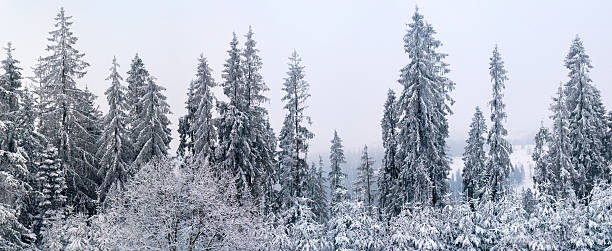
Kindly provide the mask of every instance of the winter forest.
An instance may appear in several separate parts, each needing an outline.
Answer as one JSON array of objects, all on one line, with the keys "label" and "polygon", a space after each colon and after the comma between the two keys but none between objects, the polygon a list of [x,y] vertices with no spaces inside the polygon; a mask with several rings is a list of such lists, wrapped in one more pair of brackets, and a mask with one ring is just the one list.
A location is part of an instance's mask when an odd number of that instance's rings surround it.
[{"label": "winter forest", "polygon": [[[266,76],[283,80],[282,110],[284,117],[280,131],[274,131],[267,106],[269,89],[261,72],[264,62],[258,49],[257,26],[249,27],[247,33],[225,38],[228,42],[221,79],[215,79],[205,53],[193,61],[193,75],[184,99],[185,115],[172,122],[166,88],[148,68],[145,55],[115,55],[132,58],[130,65],[122,66],[109,54],[105,96],[99,98],[81,82],[90,66],[79,46],[79,36],[71,27],[80,18],[62,7],[51,21],[53,28],[35,65],[22,65],[13,51],[27,49],[11,42],[3,46],[0,75],[0,250],[611,250],[612,233],[612,112],[606,111],[596,79],[589,78],[592,66],[587,47],[578,35],[569,36],[562,70],[567,74],[554,93],[548,94],[550,127],[536,121],[533,126],[541,125],[531,143],[532,175],[525,177],[524,169],[511,162],[513,147],[508,138],[508,119],[504,94],[511,74],[504,65],[504,48],[491,43],[488,68],[490,97],[483,107],[474,107],[470,127],[464,134],[460,172],[452,173],[453,160],[448,142],[456,84],[448,75],[451,70],[434,24],[428,21],[425,14],[431,10],[415,8],[405,16],[405,33],[389,39],[402,39],[407,60],[399,70],[395,88],[378,90],[388,96],[379,117],[383,151],[380,157],[364,145],[358,165],[348,165],[341,127],[331,133],[328,155],[315,156],[309,147],[315,135],[310,127],[317,122],[317,114],[309,113],[310,91],[307,61],[301,59],[298,48],[288,56],[285,76]],[[521,179],[532,179],[528,187],[517,187]],[[33,77],[22,74],[24,67],[32,67]],[[178,125],[178,137],[172,137],[171,124]],[[102,113],[98,104],[106,102],[109,111]],[[357,175],[348,178],[349,168]],[[176,150],[169,144],[177,141]]]}]

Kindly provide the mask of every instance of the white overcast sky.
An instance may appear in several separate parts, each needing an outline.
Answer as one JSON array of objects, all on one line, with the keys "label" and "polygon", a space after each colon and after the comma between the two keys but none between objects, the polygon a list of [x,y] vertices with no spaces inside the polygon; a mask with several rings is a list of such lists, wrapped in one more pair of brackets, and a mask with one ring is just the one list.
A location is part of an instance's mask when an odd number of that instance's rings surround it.
[{"label": "white overcast sky", "polygon": [[[524,141],[534,133],[542,119],[547,124],[551,99],[560,81],[567,81],[567,72],[563,65],[563,60],[574,37],[580,34],[594,67],[590,76],[600,90],[606,107],[612,107],[612,1],[353,1],[43,1],[8,1],[0,0],[0,45],[12,41],[26,76],[31,76],[31,68],[39,56],[45,55],[46,40],[60,6],[65,7],[67,14],[74,17],[72,30],[79,39],[76,47],[86,54],[85,60],[91,64],[85,77],[78,82],[80,86],[87,85],[97,95],[101,108],[106,111],[106,100],[102,92],[111,84],[105,80],[113,56],[117,56],[123,77],[135,53],[139,53],[149,70],[165,88],[172,111],[173,146],[176,146],[178,117],[183,115],[187,87],[194,74],[198,54],[204,53],[212,67],[215,80],[221,81],[222,65],[226,59],[232,32],[239,33],[241,45],[249,25],[253,27],[263,63],[262,74],[270,89],[268,93],[270,117],[276,132],[280,129],[284,114],[281,101],[281,86],[287,70],[287,58],[294,49],[302,56],[312,95],[308,112],[313,120],[312,129],[316,135],[311,144],[313,152],[327,152],[334,128],[338,131],[349,151],[361,149],[364,143],[376,148],[381,145],[380,122],[387,89],[401,90],[397,82],[400,68],[407,63],[402,39],[416,5],[438,32],[437,38],[443,42],[442,51],[449,54],[450,78],[456,82],[454,113],[450,118],[451,141],[464,141],[475,105],[486,106],[491,92],[488,70],[489,57],[495,44],[499,45],[509,76],[505,97],[508,114],[507,126],[511,139]],[[484,109],[488,119],[488,107]]]}]

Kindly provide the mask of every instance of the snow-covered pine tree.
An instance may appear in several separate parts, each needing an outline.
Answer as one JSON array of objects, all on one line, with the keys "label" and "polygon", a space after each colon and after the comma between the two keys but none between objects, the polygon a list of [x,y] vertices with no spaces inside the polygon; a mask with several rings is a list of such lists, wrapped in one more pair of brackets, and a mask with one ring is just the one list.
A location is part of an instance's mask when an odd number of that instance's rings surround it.
[{"label": "snow-covered pine tree", "polygon": [[549,194],[558,198],[573,198],[575,195],[572,182],[576,177],[576,173],[571,161],[571,157],[570,153],[571,147],[569,136],[569,125],[568,123],[569,113],[566,109],[565,98],[561,84],[556,95],[558,96],[553,98],[553,103],[550,108],[553,113],[551,117],[553,120],[553,128],[549,143],[550,144],[547,159],[548,167],[545,169],[551,172],[553,178],[551,183],[553,191]]},{"label": "snow-covered pine tree", "polygon": [[552,179],[551,172],[549,169],[548,156],[548,148],[550,144],[551,146],[550,140],[552,136],[547,128],[542,124],[539,129],[534,138],[535,146],[532,155],[532,159],[535,163],[533,180],[536,188],[540,193],[548,195],[552,190],[551,186],[552,186],[551,182],[555,182]]},{"label": "snow-covered pine tree", "polygon": [[322,223],[326,221],[328,217],[328,206],[327,195],[325,185],[326,179],[323,173],[323,160],[321,156],[319,156],[318,170],[313,162],[312,168],[315,173],[314,179],[314,183],[312,184],[313,190],[313,199],[312,197],[313,205],[313,212],[317,218],[318,222]]},{"label": "snow-covered pine tree", "polygon": [[136,156],[135,163],[139,167],[149,162],[154,159],[166,156],[171,138],[170,136],[171,132],[168,127],[170,122],[166,115],[171,113],[164,94],[162,92],[165,88],[155,83],[153,77],[149,76],[148,78],[144,96],[140,98],[142,109],[137,117],[133,118],[135,120],[133,132],[137,132],[138,137],[134,143],[135,147],[139,152]]},{"label": "snow-covered pine tree", "polygon": [[18,61],[12,58],[12,48],[10,42],[6,49],[7,54],[5,59],[0,62],[5,72],[0,76],[0,192],[0,204],[2,204],[16,210],[17,216],[21,213],[26,194],[30,192],[31,188],[30,183],[28,183],[29,174],[29,170],[26,165],[27,160],[20,149],[22,140],[20,133],[20,118],[21,80],[21,76],[20,69],[17,65]]},{"label": "snow-covered pine tree", "polygon": [[334,135],[331,141],[330,154],[329,158],[330,160],[330,171],[328,175],[331,196],[330,197],[330,206],[333,207],[338,203],[342,202],[346,197],[346,188],[344,184],[344,179],[346,175],[342,170],[341,164],[346,163],[346,159],[344,153],[342,142],[336,130],[334,130]]},{"label": "snow-covered pine tree", "polygon": [[66,194],[77,210],[87,209],[91,212],[93,208],[93,200],[96,196],[97,182],[94,152],[92,146],[96,136],[92,134],[92,115],[90,107],[92,95],[76,86],[76,80],[86,75],[85,68],[90,65],[83,60],[84,54],[79,52],[74,46],[78,39],[69,28],[72,24],[70,16],[66,16],[63,8],[61,8],[56,18],[55,30],[50,32],[49,44],[46,50],[51,54],[39,59],[39,63],[35,70],[35,74],[40,84],[39,96],[41,113],[40,124],[40,131],[58,151],[59,156],[65,168],[65,173],[68,187]]},{"label": "snow-covered pine tree", "polygon": [[[137,53],[131,63],[129,71],[127,73],[126,81],[128,85],[126,101],[128,108],[128,113],[131,118],[137,118],[142,111],[143,105],[140,100],[146,92],[146,88],[150,75],[141,59]],[[132,119],[128,126],[131,132],[130,138],[133,143],[137,141],[139,132],[134,130],[136,126],[137,120]],[[136,155],[132,156],[132,160],[136,159]],[[139,153],[135,150],[135,154]]]},{"label": "snow-covered pine tree", "polygon": [[56,218],[64,216],[67,199],[65,194],[67,187],[65,175],[65,166],[59,157],[56,149],[50,146],[42,153],[42,159],[38,164],[37,180],[39,184],[41,197],[38,205],[40,213],[39,217],[39,221],[36,227],[38,229],[44,229],[49,227]]},{"label": "snow-covered pine tree", "polygon": [[361,158],[361,162],[357,169],[358,174],[356,184],[355,182],[356,193],[360,201],[363,201],[365,207],[368,212],[372,214],[372,209],[375,204],[376,193],[375,189],[374,184],[376,180],[374,162],[373,158],[369,155],[367,145],[365,145],[363,150]]},{"label": "snow-covered pine tree", "polygon": [[126,112],[128,108],[126,101],[126,88],[120,83],[123,79],[117,71],[119,66],[114,56],[110,70],[110,75],[105,79],[111,81],[111,85],[105,92],[109,106],[109,110],[104,119],[104,123],[105,127],[102,135],[98,143],[99,147],[97,151],[97,156],[100,161],[100,168],[97,175],[102,178],[102,182],[98,190],[98,200],[102,202],[110,189],[114,186],[123,188],[130,174],[131,159],[133,147],[129,137],[129,132],[127,128],[128,119]]},{"label": "snow-covered pine tree", "polygon": [[218,119],[218,134],[219,144],[216,155],[216,163],[218,171],[226,171],[231,173],[236,179],[236,187],[237,187],[240,198],[249,197],[257,198],[258,189],[257,179],[260,175],[259,171],[255,165],[252,156],[250,128],[248,113],[245,111],[247,101],[246,96],[246,86],[244,82],[244,76],[241,64],[241,54],[238,46],[238,42],[235,32],[233,36],[228,53],[229,57],[224,65],[223,75],[222,76],[224,80],[221,84],[224,94],[229,98],[228,102],[218,102],[218,108],[220,115]]},{"label": "snow-covered pine tree", "polygon": [[250,26],[246,36],[245,48],[242,52],[243,61],[241,65],[245,89],[246,106],[245,111],[249,120],[249,135],[251,135],[251,140],[250,145],[252,162],[257,169],[256,173],[259,174],[255,178],[260,189],[259,193],[264,204],[271,200],[271,190],[274,183],[274,171],[276,144],[276,140],[268,118],[268,111],[261,105],[269,99],[262,93],[269,90],[260,73],[263,64],[259,55],[259,51],[256,47],[256,42],[253,38],[254,34]]},{"label": "snow-covered pine tree", "polygon": [[450,92],[454,87],[454,83],[444,75],[449,72],[448,65],[443,61],[446,55],[437,51],[442,43],[433,37],[436,33],[431,25],[426,23],[423,17],[416,9],[404,39],[404,48],[409,57],[410,62],[401,70],[400,83],[403,89],[396,108],[399,114],[398,121],[399,134],[396,136],[398,147],[395,159],[400,171],[397,179],[393,181],[392,193],[387,197],[389,201],[389,206],[393,208],[391,215],[400,214],[397,210],[403,207],[407,202],[425,205],[442,205],[444,196],[449,192],[448,175],[450,168],[450,159],[447,154],[446,138],[448,137],[448,122],[446,116],[452,113],[450,106],[453,102],[450,96]]},{"label": "snow-covered pine tree", "polygon": [[507,191],[507,179],[512,169],[512,165],[510,161],[510,155],[512,152],[512,145],[505,139],[507,132],[503,125],[507,117],[505,110],[505,105],[502,100],[503,96],[503,91],[507,77],[507,72],[504,68],[504,63],[499,52],[497,44],[493,51],[492,57],[490,59],[490,67],[489,67],[491,79],[493,83],[493,90],[492,99],[489,103],[491,110],[491,117],[492,125],[488,134],[487,143],[489,146],[489,157],[486,165],[486,169],[484,172],[486,176],[486,194],[487,198],[496,201],[502,197]]},{"label": "snow-covered pine tree", "polygon": [[581,39],[577,36],[572,43],[568,54],[565,60],[565,66],[569,71],[568,75],[570,79],[565,85],[565,92],[567,111],[569,111],[569,138],[571,146],[571,158],[573,166],[577,173],[577,177],[574,180],[574,188],[578,198],[583,199],[587,197],[593,187],[598,181],[603,180],[608,181],[609,177],[609,169],[605,162],[602,152],[603,147],[602,140],[605,134],[605,124],[603,120],[603,106],[601,103],[599,91],[593,84],[589,76],[589,72],[592,67],[590,59],[586,53]]},{"label": "snow-covered pine tree", "polygon": [[201,160],[213,163],[214,157],[216,134],[212,118],[215,99],[211,89],[217,85],[211,75],[211,70],[205,57],[201,54],[198,60],[198,65],[196,69],[196,77],[192,82],[190,89],[190,96],[187,103],[188,114],[183,118],[187,132],[187,145],[191,147],[191,154],[198,155]]},{"label": "snow-covered pine tree", "polygon": [[294,198],[302,197],[303,181],[305,172],[306,164],[305,158],[308,151],[308,140],[313,138],[314,134],[306,127],[311,124],[311,118],[304,113],[307,106],[306,102],[310,95],[308,92],[309,83],[304,79],[304,67],[301,63],[301,59],[295,50],[289,59],[289,70],[282,89],[285,94],[282,99],[285,103],[284,108],[287,112],[282,128],[279,134],[279,146],[281,149],[279,153],[279,159],[283,180],[282,187],[283,199],[285,204],[291,204]]},{"label": "snow-covered pine tree", "polygon": [[388,89],[387,99],[384,105],[384,114],[381,122],[382,134],[382,139],[384,150],[384,156],[382,162],[382,169],[378,178],[379,200],[379,209],[380,213],[387,213],[401,210],[400,209],[390,207],[389,201],[394,199],[392,198],[386,198],[391,195],[391,189],[397,180],[399,173],[399,167],[396,163],[395,157],[397,149],[396,137],[398,120],[397,115],[395,91]]},{"label": "snow-covered pine tree", "polygon": [[486,140],[484,136],[487,132],[487,130],[484,117],[479,107],[477,105],[470,127],[469,135],[464,150],[463,159],[464,165],[462,173],[463,193],[466,200],[470,201],[474,199],[480,199],[485,182],[483,174],[487,158],[484,147],[486,143]]}]

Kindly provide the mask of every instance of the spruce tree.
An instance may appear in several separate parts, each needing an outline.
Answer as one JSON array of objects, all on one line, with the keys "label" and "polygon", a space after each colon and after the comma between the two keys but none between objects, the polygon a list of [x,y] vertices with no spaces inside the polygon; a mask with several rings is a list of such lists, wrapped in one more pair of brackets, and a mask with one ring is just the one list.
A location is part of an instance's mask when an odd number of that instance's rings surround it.
[{"label": "spruce tree", "polygon": [[[128,83],[126,102],[128,106],[128,114],[131,118],[135,118],[139,116],[143,108],[143,104],[141,103],[141,99],[146,92],[146,88],[150,75],[141,59],[137,53],[131,63],[130,68],[127,74],[126,82]],[[133,129],[136,127],[137,120],[132,119],[128,126],[131,132],[130,138],[132,142],[136,142],[138,139],[138,132]],[[137,156],[133,155],[132,158],[133,161]],[[135,154],[139,153],[136,150]]]},{"label": "spruce tree", "polygon": [[570,79],[565,85],[565,92],[567,111],[569,111],[568,124],[569,122],[569,138],[571,146],[570,152],[572,164],[577,173],[573,183],[577,197],[582,199],[587,197],[597,182],[609,179],[609,169],[606,164],[602,151],[603,147],[602,140],[604,136],[603,106],[601,103],[599,92],[593,84],[589,76],[589,72],[592,67],[590,59],[586,53],[580,37],[576,37],[572,43],[570,50],[565,60],[565,66],[569,71],[568,75]]},{"label": "spruce tree", "polygon": [[540,193],[548,195],[552,190],[551,186],[553,181],[551,175],[551,170],[549,170],[548,148],[550,144],[551,135],[548,129],[541,124],[540,128],[534,137],[535,145],[532,155],[532,159],[535,163],[533,180],[536,188]]},{"label": "spruce tree", "polygon": [[51,31],[47,51],[51,54],[40,59],[35,71],[36,77],[40,84],[39,94],[41,115],[39,128],[41,132],[58,151],[59,158],[64,166],[67,183],[67,190],[66,194],[77,210],[82,211],[86,209],[91,213],[94,206],[92,202],[96,195],[97,183],[95,158],[91,143],[96,141],[92,131],[94,123],[91,109],[92,95],[86,91],[79,89],[76,85],[76,80],[86,75],[85,68],[90,65],[83,60],[84,54],[79,52],[74,46],[78,39],[69,29],[72,24],[70,16],[66,16],[62,7],[56,18],[55,30]]},{"label": "spruce tree", "polygon": [[379,208],[381,213],[384,212],[398,211],[399,208],[391,209],[389,202],[394,199],[387,196],[392,196],[391,189],[398,178],[400,172],[399,167],[396,163],[395,157],[397,150],[396,136],[397,132],[397,126],[398,122],[396,104],[396,97],[393,90],[388,89],[387,99],[384,105],[384,111],[381,123],[382,133],[382,139],[384,151],[384,156],[382,162],[382,168],[381,173],[378,178],[379,200]]},{"label": "spruce tree", "polygon": [[97,151],[97,155],[100,160],[100,168],[97,175],[102,178],[102,182],[98,190],[99,201],[103,201],[110,189],[114,186],[124,188],[130,174],[132,144],[129,138],[129,132],[127,128],[127,117],[126,88],[120,83],[123,79],[117,71],[119,66],[114,56],[110,70],[110,75],[105,79],[111,81],[111,85],[105,92],[110,110],[104,118],[104,123],[105,127],[102,135],[98,143],[99,147]]},{"label": "spruce tree", "polygon": [[43,229],[47,228],[59,217],[63,217],[65,213],[65,208],[67,200],[68,199],[65,194],[67,188],[64,165],[59,157],[56,148],[50,147],[43,152],[41,161],[39,162],[38,167],[37,180],[39,184],[41,198],[38,206],[40,211],[39,220],[37,227],[39,229]]},{"label": "spruce tree", "polygon": [[215,98],[211,89],[217,85],[211,75],[211,71],[206,59],[201,54],[198,60],[198,65],[196,69],[196,77],[192,82],[190,89],[190,95],[187,106],[188,114],[183,119],[184,126],[187,136],[187,149],[191,148],[191,155],[197,155],[201,159],[212,163],[214,159],[216,132],[213,123],[213,109]]},{"label": "spruce tree", "polygon": [[327,180],[323,174],[323,160],[321,156],[319,156],[319,160],[318,169],[313,162],[312,167],[311,167],[314,173],[312,188],[313,186],[313,198],[312,196],[313,205],[312,210],[320,224],[326,221],[328,217],[328,209],[327,196],[325,187],[325,183]]},{"label": "spruce tree", "polygon": [[447,64],[443,61],[446,55],[436,50],[442,45],[440,41],[434,38],[435,32],[432,26],[426,23],[423,17],[417,9],[414,14],[407,33],[404,38],[404,47],[410,62],[401,71],[400,79],[403,89],[397,104],[398,118],[397,152],[395,159],[400,171],[398,178],[394,180],[391,194],[387,196],[389,205],[393,210],[390,215],[399,215],[399,210],[406,202],[427,205],[441,205],[444,197],[449,191],[448,174],[450,167],[450,159],[447,154],[446,138],[448,137],[448,122],[446,116],[452,113],[450,107],[453,101],[450,97],[450,92],[454,87],[454,83],[444,76],[449,70]]},{"label": "spruce tree", "polygon": [[372,207],[374,206],[376,193],[374,186],[376,179],[375,174],[374,161],[370,155],[369,155],[367,146],[364,146],[361,158],[361,162],[357,169],[357,180],[355,184],[356,190],[359,200],[363,201],[368,212],[371,213]]},{"label": "spruce tree", "polygon": [[344,200],[346,195],[346,188],[344,185],[344,181],[346,174],[342,170],[341,164],[346,163],[346,159],[344,153],[342,142],[336,130],[334,130],[334,135],[331,141],[330,154],[329,158],[330,160],[330,171],[328,174],[329,183],[331,196],[330,205],[332,208],[336,204]]},{"label": "spruce tree", "polygon": [[505,139],[507,132],[503,125],[506,119],[505,106],[502,99],[506,81],[508,80],[502,59],[497,46],[495,46],[492,57],[490,59],[490,67],[489,67],[491,79],[493,83],[493,90],[492,99],[489,103],[491,110],[491,117],[492,125],[488,135],[487,142],[489,146],[489,157],[486,166],[485,175],[487,176],[486,181],[486,193],[487,198],[497,202],[507,191],[507,179],[512,169],[512,165],[510,161],[510,155],[512,152],[512,147],[509,142]]},{"label": "spruce tree", "polygon": [[306,157],[308,150],[308,140],[313,138],[314,134],[306,127],[311,124],[311,118],[304,113],[307,106],[306,102],[310,95],[308,92],[309,83],[304,79],[304,67],[301,63],[301,59],[295,50],[289,59],[289,70],[282,89],[285,94],[282,99],[285,103],[284,108],[287,112],[282,128],[279,134],[279,146],[281,149],[279,153],[279,159],[281,170],[281,177],[284,177],[282,187],[285,204],[291,203],[292,198],[302,197],[303,183],[306,165]]},{"label": "spruce tree", "polygon": [[487,131],[484,117],[478,105],[475,109],[475,113],[470,126],[469,136],[466,142],[465,150],[462,158],[464,165],[462,173],[463,194],[468,201],[474,199],[480,199],[485,182],[483,173],[486,169],[485,165],[487,160],[484,147],[486,143],[484,135]]},{"label": "spruce tree", "polygon": [[224,65],[225,68],[222,76],[224,80],[221,84],[224,93],[228,98],[229,102],[218,102],[218,109],[221,117],[218,119],[219,141],[219,145],[217,151],[216,164],[219,171],[226,171],[231,173],[235,178],[236,185],[239,192],[238,197],[257,197],[257,181],[256,179],[259,175],[258,171],[252,158],[250,127],[248,114],[245,110],[247,101],[246,96],[246,90],[244,82],[243,68],[241,66],[241,54],[238,46],[238,42],[235,32],[228,51],[229,57]]},{"label": "spruce tree", "polygon": [[166,89],[155,83],[153,77],[149,76],[148,78],[144,96],[140,98],[142,109],[137,117],[133,118],[135,121],[133,130],[138,136],[136,142],[134,142],[135,148],[138,152],[134,163],[139,167],[148,163],[152,160],[166,156],[171,138],[170,136],[171,132],[168,127],[170,122],[167,116],[170,112],[169,106],[166,101],[166,97],[161,93]]},{"label": "spruce tree", "polygon": [[263,107],[263,103],[267,102],[268,98],[263,95],[264,92],[269,90],[260,73],[263,64],[259,55],[259,51],[256,47],[256,42],[253,37],[254,34],[251,27],[246,35],[245,49],[242,52],[243,61],[241,65],[244,78],[246,106],[245,111],[248,117],[249,123],[248,133],[251,138],[250,146],[252,162],[257,170],[257,177],[254,177],[262,191],[258,192],[263,196],[262,200],[267,201],[271,200],[270,195],[273,183],[274,167],[274,156],[276,149],[276,140],[268,118],[268,111]]},{"label": "spruce tree", "polygon": [[558,90],[557,96],[553,98],[553,103],[549,109],[554,113],[551,117],[553,121],[552,135],[550,137],[547,161],[548,167],[545,169],[550,172],[552,193],[549,194],[558,198],[571,198],[575,196],[572,182],[577,176],[571,161],[570,151],[571,147],[569,137],[569,126],[568,121],[569,113],[566,109],[565,98],[561,85]]}]

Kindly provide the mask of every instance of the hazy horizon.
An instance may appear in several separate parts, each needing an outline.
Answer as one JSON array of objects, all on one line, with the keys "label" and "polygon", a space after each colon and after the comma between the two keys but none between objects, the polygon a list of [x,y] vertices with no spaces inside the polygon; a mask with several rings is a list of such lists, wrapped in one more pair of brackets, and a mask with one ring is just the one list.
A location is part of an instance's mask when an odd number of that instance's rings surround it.
[{"label": "hazy horizon", "polygon": [[[416,5],[437,32],[436,37],[444,43],[440,51],[450,54],[445,62],[450,64],[450,77],[455,83],[453,115],[449,117],[452,152],[462,151],[456,147],[467,137],[468,126],[476,105],[482,107],[488,122],[491,87],[488,71],[489,58],[496,43],[499,47],[509,75],[504,98],[508,114],[507,127],[511,141],[528,141],[542,121],[549,125],[549,105],[559,83],[568,81],[563,61],[573,39],[579,34],[592,61],[591,79],[601,92],[603,101],[609,109],[612,105],[612,77],[608,73],[612,66],[612,33],[603,31],[611,25],[608,15],[612,10],[612,3],[607,0],[575,3],[570,1],[518,2],[452,1],[433,2],[425,1],[395,1],[382,3],[361,1],[307,2],[178,2],[148,1],[146,5],[135,2],[118,2],[44,1],[34,3],[25,1],[0,1],[0,22],[5,23],[0,43],[4,47],[9,40],[16,49],[13,55],[19,60],[25,76],[31,76],[37,57],[46,55],[45,47],[58,10],[62,5],[74,23],[72,30],[79,39],[76,45],[91,65],[86,76],[76,82],[82,87],[86,86],[99,97],[97,102],[104,112],[107,106],[104,92],[110,84],[106,79],[113,56],[117,56],[121,75],[125,78],[132,58],[138,53],[151,74],[164,86],[172,112],[172,154],[178,143],[177,125],[179,117],[185,114],[184,104],[188,85],[195,73],[196,59],[202,52],[208,58],[215,80],[219,82],[233,31],[238,34],[242,47],[248,26],[252,25],[263,62],[262,76],[270,89],[266,94],[271,100],[267,105],[273,127],[278,134],[285,113],[282,107],[281,88],[287,69],[288,56],[295,49],[300,55],[306,68],[306,80],[311,84],[308,114],[312,117],[315,137],[311,142],[311,152],[316,154],[328,151],[334,128],[338,130],[347,151],[360,151],[365,143],[374,149],[381,146],[380,121],[388,88],[400,92],[399,71],[408,62],[403,47],[403,37]],[[222,93],[218,90],[216,96],[223,99]]]}]

